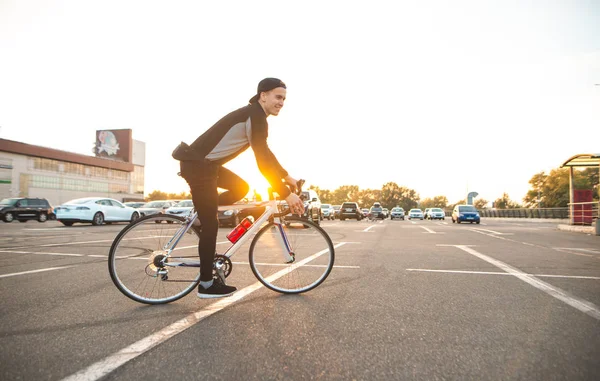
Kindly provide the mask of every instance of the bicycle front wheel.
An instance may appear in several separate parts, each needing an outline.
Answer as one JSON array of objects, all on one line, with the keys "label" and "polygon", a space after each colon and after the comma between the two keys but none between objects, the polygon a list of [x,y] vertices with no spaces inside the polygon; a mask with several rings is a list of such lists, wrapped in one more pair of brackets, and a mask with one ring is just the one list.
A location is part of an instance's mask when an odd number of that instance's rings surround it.
[{"label": "bicycle front wheel", "polygon": [[[272,223],[267,224],[257,233],[252,242],[249,252],[249,258],[250,266],[257,279],[269,289],[282,293],[295,294],[308,291],[316,287],[324,281],[330,273],[333,267],[335,254],[333,245],[327,233],[313,222],[295,218],[287,218],[284,225]],[[288,257],[288,248],[291,253]]]},{"label": "bicycle front wheel", "polygon": [[116,237],[110,249],[108,263],[110,276],[117,288],[128,297],[139,302],[149,304],[160,304],[167,303],[177,300],[186,295],[196,287],[200,279],[198,250],[199,236],[194,229],[190,228],[181,238],[169,257],[165,260],[167,246],[180,230],[185,229],[185,220],[181,217],[161,214],[148,216],[139,219],[125,227]]}]

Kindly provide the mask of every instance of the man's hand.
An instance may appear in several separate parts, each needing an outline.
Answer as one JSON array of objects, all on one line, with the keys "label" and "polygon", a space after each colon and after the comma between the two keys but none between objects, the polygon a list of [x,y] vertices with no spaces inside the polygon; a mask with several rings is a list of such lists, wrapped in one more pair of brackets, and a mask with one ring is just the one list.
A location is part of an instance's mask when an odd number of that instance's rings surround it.
[{"label": "man's hand", "polygon": [[302,215],[304,212],[304,206],[303,202],[299,197],[299,196],[294,193],[290,193],[286,198],[286,201],[292,213],[295,214]]},{"label": "man's hand", "polygon": [[298,182],[296,179],[288,175],[284,179],[286,183],[292,186],[292,190],[295,191],[297,186],[297,182]]}]

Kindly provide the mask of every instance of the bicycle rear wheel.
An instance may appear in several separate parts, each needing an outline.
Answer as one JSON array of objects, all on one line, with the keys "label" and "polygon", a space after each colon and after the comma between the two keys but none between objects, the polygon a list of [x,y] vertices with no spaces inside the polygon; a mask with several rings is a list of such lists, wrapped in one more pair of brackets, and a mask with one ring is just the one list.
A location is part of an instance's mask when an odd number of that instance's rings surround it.
[{"label": "bicycle rear wheel", "polygon": [[190,228],[183,236],[165,263],[161,261],[165,257],[167,244],[186,223],[182,217],[161,214],[148,216],[137,220],[127,226],[117,235],[110,249],[108,263],[110,276],[117,288],[128,297],[139,302],[149,304],[160,304],[167,303],[177,300],[186,295],[196,287],[200,279],[198,249],[199,237],[195,230]]},{"label": "bicycle rear wheel", "polygon": [[[266,225],[257,233],[252,242],[249,252],[249,260],[251,269],[258,280],[268,288],[281,293],[294,294],[305,292],[315,288],[325,280],[333,268],[335,254],[333,245],[327,233],[313,222],[296,218],[287,218],[285,225],[270,223]],[[279,229],[283,229],[290,249],[295,260],[291,263],[286,263],[286,253]]]}]

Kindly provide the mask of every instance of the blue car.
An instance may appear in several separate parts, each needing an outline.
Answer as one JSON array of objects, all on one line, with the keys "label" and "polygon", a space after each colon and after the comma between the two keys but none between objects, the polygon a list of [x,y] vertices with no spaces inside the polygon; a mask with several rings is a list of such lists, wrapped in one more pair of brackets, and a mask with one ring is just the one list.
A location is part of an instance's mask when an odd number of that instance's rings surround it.
[{"label": "blue car", "polygon": [[480,224],[480,216],[477,210],[474,206],[470,205],[456,205],[453,210],[452,215],[452,222],[455,223],[468,222],[473,223]]}]

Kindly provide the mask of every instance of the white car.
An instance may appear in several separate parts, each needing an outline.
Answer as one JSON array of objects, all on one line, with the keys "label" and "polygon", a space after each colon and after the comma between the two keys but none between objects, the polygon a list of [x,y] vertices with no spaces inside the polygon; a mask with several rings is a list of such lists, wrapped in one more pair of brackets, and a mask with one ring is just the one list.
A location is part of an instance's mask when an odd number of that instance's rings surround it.
[{"label": "white car", "polygon": [[321,211],[323,219],[326,219],[330,220],[334,219],[334,215],[335,211],[332,205],[330,204],[321,204]]},{"label": "white car", "polygon": [[95,225],[102,225],[103,223],[122,222],[132,222],[139,218],[140,214],[137,210],[111,198],[91,197],[70,200],[69,201],[55,208],[56,220],[67,226],[72,226],[75,222],[88,223]]},{"label": "white car", "polygon": [[440,208],[432,208],[429,213],[427,218],[431,220],[436,219],[445,220],[445,212]]},{"label": "white car", "polygon": [[409,212],[408,218],[409,220],[414,219],[419,219],[423,220],[424,219],[424,215],[421,209],[411,209]]},{"label": "white car", "polygon": [[193,208],[193,201],[191,200],[183,200],[181,201],[175,205],[165,210],[165,214],[175,215],[177,216],[186,217],[190,212]]}]

